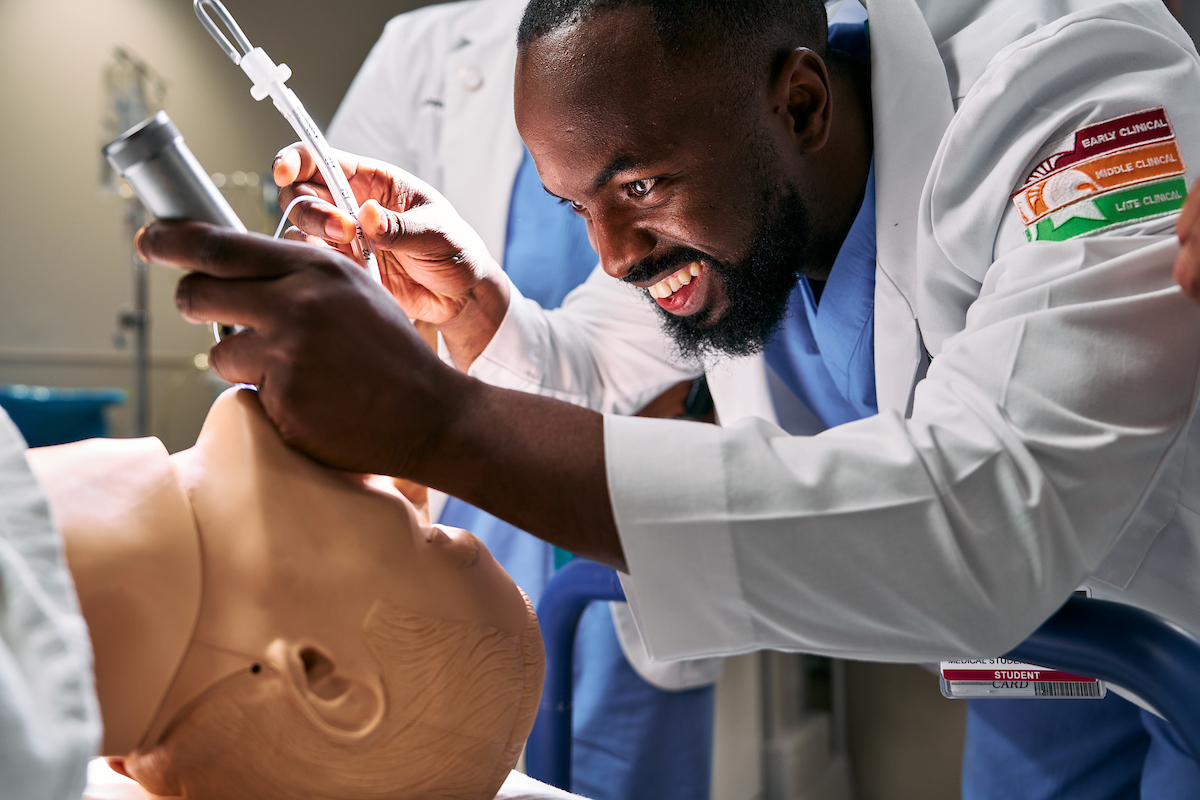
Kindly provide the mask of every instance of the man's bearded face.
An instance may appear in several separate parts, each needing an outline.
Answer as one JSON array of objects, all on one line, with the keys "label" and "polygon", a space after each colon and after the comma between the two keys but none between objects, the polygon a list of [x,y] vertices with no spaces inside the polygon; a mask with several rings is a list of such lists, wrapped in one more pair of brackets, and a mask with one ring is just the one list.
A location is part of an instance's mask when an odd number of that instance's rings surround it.
[{"label": "man's bearded face", "polygon": [[640,261],[624,279],[628,282],[644,282],[664,273],[697,262],[715,273],[723,285],[725,305],[721,313],[705,308],[690,316],[680,316],[664,309],[651,297],[659,311],[664,330],[669,334],[681,356],[698,360],[715,355],[744,356],[760,352],[787,315],[789,299],[802,274],[810,243],[810,228],[806,206],[796,192],[787,187],[774,187],[765,174],[757,176],[762,190],[761,221],[754,232],[746,255],[735,262],[722,263],[696,250],[681,248]]}]

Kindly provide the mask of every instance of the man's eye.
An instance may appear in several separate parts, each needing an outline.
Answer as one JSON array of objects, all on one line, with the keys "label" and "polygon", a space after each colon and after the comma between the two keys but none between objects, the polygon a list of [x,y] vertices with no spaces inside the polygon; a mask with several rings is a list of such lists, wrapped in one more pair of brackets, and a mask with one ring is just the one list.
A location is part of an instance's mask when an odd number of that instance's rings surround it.
[{"label": "man's eye", "polygon": [[558,199],[559,204],[568,206],[576,213],[582,214],[586,208],[582,204],[562,198]]},{"label": "man's eye", "polygon": [[652,178],[648,178],[630,182],[627,186],[627,190],[630,196],[640,198],[647,196],[654,187],[656,183],[656,179]]}]

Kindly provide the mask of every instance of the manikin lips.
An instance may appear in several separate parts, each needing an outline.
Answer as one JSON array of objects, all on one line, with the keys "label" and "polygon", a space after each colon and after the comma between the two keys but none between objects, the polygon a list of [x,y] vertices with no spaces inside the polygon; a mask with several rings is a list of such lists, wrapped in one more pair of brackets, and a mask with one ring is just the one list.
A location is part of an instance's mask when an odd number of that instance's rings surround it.
[{"label": "manikin lips", "polygon": [[650,294],[662,308],[673,314],[688,315],[700,309],[692,307],[701,301],[704,293],[703,288],[706,283],[707,269],[700,261],[694,261],[685,265],[678,270],[647,289]]}]

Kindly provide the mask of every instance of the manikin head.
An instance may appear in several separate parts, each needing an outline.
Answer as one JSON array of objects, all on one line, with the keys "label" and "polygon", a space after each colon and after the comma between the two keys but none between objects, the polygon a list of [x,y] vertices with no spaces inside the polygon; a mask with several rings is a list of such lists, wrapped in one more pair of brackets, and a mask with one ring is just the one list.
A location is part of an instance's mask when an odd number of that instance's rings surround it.
[{"label": "manikin head", "polygon": [[[515,89],[517,125],[548,191],[568,202],[587,221],[591,240],[607,273],[638,286],[660,309],[666,327],[683,351],[740,354],[758,351],[785,314],[789,294],[802,274],[824,279],[862,199],[870,155],[865,79],[846,57],[826,50],[826,12],[820,0],[530,0],[519,31]],[[680,270],[690,279],[683,290],[662,292]]]},{"label": "manikin head", "polygon": [[473,535],[431,526],[393,486],[330,470],[285,447],[251,391],[230,390],[215,402],[195,448],[169,457],[156,440],[99,440],[29,452],[29,460],[51,499],[95,649],[97,686],[105,725],[104,753],[152,793],[193,798],[492,798],[515,762],[536,714],[544,661],[535,617],[525,597]]}]

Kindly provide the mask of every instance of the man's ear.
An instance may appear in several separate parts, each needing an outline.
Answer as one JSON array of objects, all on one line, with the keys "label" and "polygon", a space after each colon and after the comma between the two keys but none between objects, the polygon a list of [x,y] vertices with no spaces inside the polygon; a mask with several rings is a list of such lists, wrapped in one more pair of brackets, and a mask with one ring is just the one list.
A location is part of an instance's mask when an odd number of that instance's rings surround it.
[{"label": "man's ear", "polygon": [[812,49],[800,47],[793,50],[785,57],[771,89],[772,104],[776,114],[781,115],[800,151],[807,154],[820,150],[825,144],[830,134],[832,118],[832,95],[831,78],[825,63]]},{"label": "man's ear", "polygon": [[267,656],[279,667],[284,678],[294,689],[303,706],[318,723],[332,734],[356,738],[370,734],[383,718],[386,703],[380,686],[341,673],[335,660],[326,649],[314,644],[277,640],[268,647]]}]

